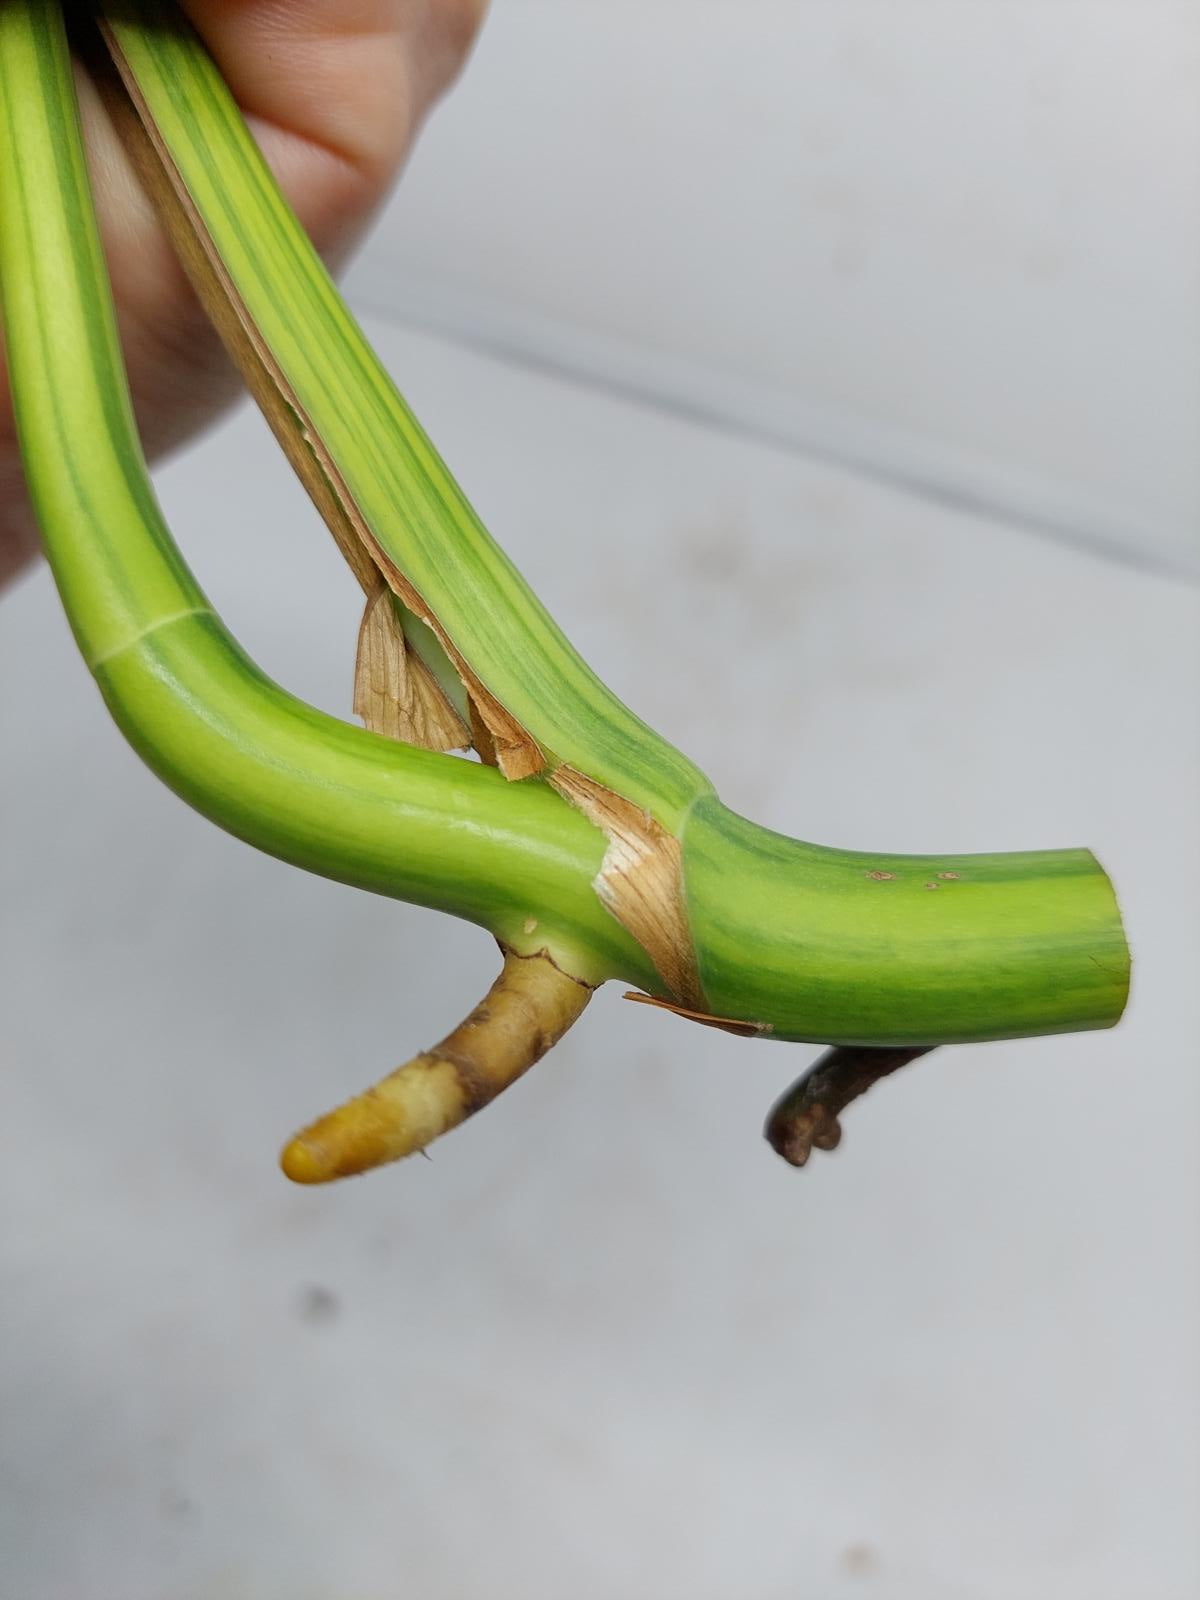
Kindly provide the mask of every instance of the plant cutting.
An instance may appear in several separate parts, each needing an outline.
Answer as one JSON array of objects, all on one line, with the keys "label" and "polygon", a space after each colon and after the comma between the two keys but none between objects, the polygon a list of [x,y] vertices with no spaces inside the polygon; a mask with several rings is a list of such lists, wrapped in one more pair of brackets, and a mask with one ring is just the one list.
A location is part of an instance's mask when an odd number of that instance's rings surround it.
[{"label": "plant cutting", "polygon": [[598,984],[620,979],[643,1001],[746,1036],[834,1047],[773,1110],[767,1134],[789,1161],[838,1142],[840,1110],[872,1082],[937,1045],[1113,1026],[1125,1005],[1130,961],[1107,876],[1088,850],[914,857],[826,849],[766,830],[726,809],[697,767],[630,712],[583,662],[487,531],[381,365],[279,191],[214,63],[175,6],[143,0],[97,6],[95,39],[113,65],[101,86],[202,301],[364,592],[352,705],[363,728],[319,713],[264,677],[224,628],[174,543],[151,490],[132,415],[89,183],[62,10],[50,0],[10,0],[0,7],[0,275],[10,376],[26,475],[54,575],[78,645],[115,720],[149,766],[191,805],[238,837],[304,869],[471,920],[497,939],[503,967],[489,995],[448,1038],[296,1136],[282,1156],[287,1175],[309,1183],[358,1172],[422,1149],[517,1078],[578,1019]]}]

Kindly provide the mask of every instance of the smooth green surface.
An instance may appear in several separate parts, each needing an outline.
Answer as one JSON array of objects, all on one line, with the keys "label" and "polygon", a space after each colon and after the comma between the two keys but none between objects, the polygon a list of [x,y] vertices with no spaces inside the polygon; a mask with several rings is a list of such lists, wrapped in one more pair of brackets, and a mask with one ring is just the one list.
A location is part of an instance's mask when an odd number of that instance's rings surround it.
[{"label": "smooth green surface", "polygon": [[486,927],[514,949],[548,947],[576,973],[596,978],[617,974],[654,986],[655,978],[642,952],[600,905],[589,885],[600,867],[605,841],[600,832],[538,779],[512,785],[493,769],[375,736],[316,711],[263,677],[211,616],[172,621],[108,662],[95,673],[114,717],[136,749],[177,794],[243,840],[325,876],[456,915]]},{"label": "smooth green surface", "polygon": [[[0,3],[0,270],[11,381],[26,472],[57,581],[80,646],[118,723],[151,767],[187,801],[234,834],[307,870],[472,919],[520,951],[546,947],[567,970],[592,982],[615,975],[664,995],[646,955],[602,907],[591,885],[604,856],[605,837],[538,778],[515,784],[482,766],[380,738],[313,710],[263,677],[221,626],[177,551],[150,490],[130,411],[106,274],[96,231],[59,8],[45,0]],[[1111,886],[1088,851],[940,858],[882,857],[813,847],[764,830],[724,809],[682,760],[653,740],[624,747],[585,667],[585,693],[573,702],[570,673],[558,680],[585,770],[603,775],[614,750],[645,775],[644,755],[679,808],[687,909],[709,1010],[770,1026],[776,1037],[869,1044],[946,1042],[1109,1026],[1121,1014],[1129,965]],[[489,625],[501,641],[515,609],[509,669],[530,674],[524,694],[539,700],[538,655],[521,656],[530,630],[553,655],[558,637],[487,539],[467,552],[468,586],[493,599]],[[390,439],[375,366],[342,373],[371,441],[358,443],[357,469],[370,476]],[[462,511],[450,500],[425,505],[428,550],[458,552]],[[150,31],[143,46],[150,72],[162,49],[212,76],[191,35]],[[319,349],[360,338],[337,311],[317,308],[301,327]],[[176,112],[199,148],[216,110],[181,93]],[[436,458],[397,459],[402,494],[426,494]],[[139,30],[126,23],[122,41],[139,60]],[[311,273],[292,261],[282,288]],[[248,177],[231,158],[230,194]],[[463,562],[446,556],[447,574],[463,573]],[[244,228],[266,226],[251,207]]]},{"label": "smooth green surface", "polygon": [[[369,345],[270,174],[222,78],[175,7],[150,0],[123,0],[104,8],[152,116],[237,289],[380,544],[421,594],[475,673],[553,760],[567,762],[647,808],[665,826],[675,829],[694,798],[712,788],[698,769],[633,715],[584,663],[477,516]],[[573,538],[570,506],[562,508],[564,541]]]},{"label": "smooth green surface", "polygon": [[1011,1037],[1109,1026],[1120,1018],[1128,986],[1129,962],[1112,888],[1090,851],[1070,850],[964,856],[889,856],[832,850],[796,841],[748,822],[712,799],[700,800],[683,833],[688,908],[709,1008],[717,1015],[771,1023],[777,1037],[845,1043],[903,1044]]}]

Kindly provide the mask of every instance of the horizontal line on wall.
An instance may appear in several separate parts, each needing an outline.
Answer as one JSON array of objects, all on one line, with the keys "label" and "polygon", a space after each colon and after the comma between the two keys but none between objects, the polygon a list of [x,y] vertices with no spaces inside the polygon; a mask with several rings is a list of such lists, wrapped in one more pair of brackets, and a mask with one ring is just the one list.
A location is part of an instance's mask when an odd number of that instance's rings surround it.
[{"label": "horizontal line on wall", "polygon": [[808,405],[787,391],[521,308],[403,276],[368,252],[347,275],[346,295],[359,310],[518,364],[806,457],[826,461],[933,502],[1008,524],[1144,570],[1200,581],[1200,540],[1195,529],[1167,528],[1127,507],[1091,504],[1077,491],[1021,471],[1011,464],[970,455],[937,440],[878,425],[848,413]]}]

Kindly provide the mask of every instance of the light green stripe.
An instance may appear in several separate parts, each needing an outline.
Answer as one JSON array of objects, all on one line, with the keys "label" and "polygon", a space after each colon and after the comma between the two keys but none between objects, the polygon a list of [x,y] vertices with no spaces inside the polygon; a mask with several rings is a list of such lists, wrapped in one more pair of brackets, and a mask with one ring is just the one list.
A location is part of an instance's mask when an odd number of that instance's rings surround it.
[{"label": "light green stripe", "polygon": [[776,1036],[821,1042],[907,1044],[1007,1037],[1110,1026],[1121,1014],[1128,988],[1128,958],[1112,888],[1090,851],[1074,850],[970,856],[895,856],[828,850],[769,832],[727,810],[714,799],[701,799],[689,819],[683,838],[688,907],[709,1007],[718,1015],[771,1023]]}]

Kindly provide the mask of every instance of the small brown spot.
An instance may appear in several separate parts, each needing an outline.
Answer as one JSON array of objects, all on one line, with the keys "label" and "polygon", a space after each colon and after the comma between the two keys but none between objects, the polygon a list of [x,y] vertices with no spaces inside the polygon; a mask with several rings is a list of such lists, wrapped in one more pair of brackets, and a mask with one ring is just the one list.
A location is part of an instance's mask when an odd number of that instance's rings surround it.
[{"label": "small brown spot", "polygon": [[454,1048],[446,1041],[420,1059],[432,1071],[438,1071],[446,1064],[452,1069],[461,1099],[461,1120],[465,1120],[491,1102],[503,1085],[493,1082],[489,1077],[485,1068],[464,1052]]},{"label": "small brown spot", "polygon": [[960,876],[959,872],[949,871],[938,872],[937,876],[939,879],[949,881],[958,880]]},{"label": "small brown spot", "polygon": [[866,873],[866,877],[873,881],[893,881],[895,878],[895,874],[891,872],[880,870],[873,870]]},{"label": "small brown spot", "polygon": [[844,1571],[857,1577],[867,1577],[876,1571],[879,1565],[877,1555],[871,1546],[864,1541],[848,1545],[842,1553],[841,1562]]},{"label": "small brown spot", "polygon": [[193,1511],[192,1501],[179,1488],[169,1487],[163,1491],[160,1502],[162,1514],[169,1520],[181,1520],[187,1518]]},{"label": "small brown spot", "polygon": [[523,929],[526,934],[531,934],[536,930],[538,923],[535,917],[529,916],[524,920]]},{"label": "small brown spot", "polygon": [[298,1314],[301,1320],[314,1325],[325,1325],[334,1322],[340,1313],[340,1303],[336,1293],[322,1285],[310,1285],[303,1290],[299,1298],[298,1307]]},{"label": "small brown spot", "polygon": [[925,883],[923,887],[927,890],[936,890],[939,886],[937,882],[930,881]]},{"label": "small brown spot", "polygon": [[540,1027],[534,1027],[529,1036],[529,1050],[532,1065],[542,1059],[556,1041],[555,1036],[548,1034]]}]

